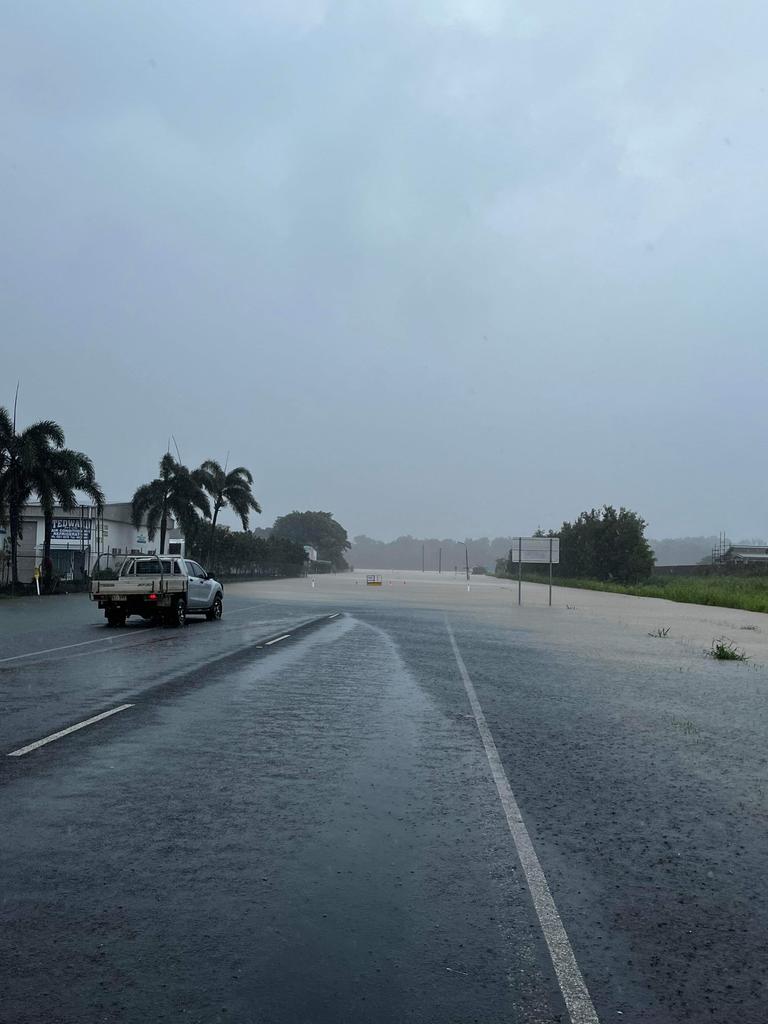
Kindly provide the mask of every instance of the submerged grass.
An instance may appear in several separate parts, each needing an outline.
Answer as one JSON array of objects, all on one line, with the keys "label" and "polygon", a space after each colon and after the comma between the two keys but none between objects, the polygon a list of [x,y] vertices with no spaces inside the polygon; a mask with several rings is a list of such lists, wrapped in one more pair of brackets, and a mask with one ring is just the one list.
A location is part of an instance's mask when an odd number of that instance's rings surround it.
[{"label": "submerged grass", "polygon": [[[596,580],[554,578],[553,585],[625,594],[635,596],[661,598],[678,602],[731,608],[767,613],[768,609],[768,576],[756,577],[699,576],[693,577],[676,576],[672,577],[656,577],[638,584],[628,585]],[[524,579],[531,582],[548,583],[548,578],[542,574],[525,574]]]},{"label": "submerged grass", "polygon": [[734,642],[725,637],[712,640],[711,648],[707,653],[716,660],[731,661],[744,661],[748,660],[746,653],[736,646]]}]

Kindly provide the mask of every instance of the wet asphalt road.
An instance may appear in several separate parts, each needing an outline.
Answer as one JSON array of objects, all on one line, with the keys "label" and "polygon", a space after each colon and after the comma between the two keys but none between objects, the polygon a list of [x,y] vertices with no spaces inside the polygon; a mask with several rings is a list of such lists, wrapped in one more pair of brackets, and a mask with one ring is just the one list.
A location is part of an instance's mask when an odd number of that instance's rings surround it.
[{"label": "wet asphalt road", "polygon": [[[0,1017],[3,1022],[191,1021],[280,1022],[557,1022],[568,1015],[449,640],[446,623],[451,624],[600,1021],[763,1023],[767,1018],[766,673],[759,667],[719,666],[668,647],[645,658],[632,631],[604,630],[599,648],[578,643],[576,617],[539,607],[517,614],[503,591],[466,595],[460,587],[372,595],[342,580],[313,592],[305,582],[228,588],[225,619],[176,631],[138,625],[107,632],[88,603],[77,597],[0,605],[0,749],[4,754],[123,702],[128,710],[0,765]],[[269,648],[258,641],[292,634]]]}]

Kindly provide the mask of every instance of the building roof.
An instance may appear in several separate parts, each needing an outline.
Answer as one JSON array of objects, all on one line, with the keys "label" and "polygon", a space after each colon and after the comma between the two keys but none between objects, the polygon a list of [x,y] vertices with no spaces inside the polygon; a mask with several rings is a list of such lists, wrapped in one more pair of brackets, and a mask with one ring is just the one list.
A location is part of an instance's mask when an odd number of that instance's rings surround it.
[{"label": "building roof", "polygon": [[[106,502],[103,507],[103,519],[107,522],[111,522],[132,525],[132,502]],[[80,518],[80,508],[85,509],[85,518],[95,518],[95,506],[83,504],[72,510],[66,510],[58,506],[54,507],[54,518]],[[23,515],[27,517],[42,518],[43,512],[40,503],[32,502],[25,505]],[[174,528],[173,517],[167,516],[167,529]],[[146,521],[141,525],[146,527]]]},{"label": "building roof", "polygon": [[725,553],[724,558],[728,560],[759,561],[768,561],[768,547],[751,545],[731,545]]}]

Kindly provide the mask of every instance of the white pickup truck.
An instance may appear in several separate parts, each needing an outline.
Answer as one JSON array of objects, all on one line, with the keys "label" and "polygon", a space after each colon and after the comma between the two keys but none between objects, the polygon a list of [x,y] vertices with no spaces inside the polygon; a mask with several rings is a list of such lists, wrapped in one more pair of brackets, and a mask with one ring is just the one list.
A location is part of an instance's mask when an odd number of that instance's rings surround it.
[{"label": "white pickup truck", "polygon": [[90,597],[104,612],[109,626],[122,626],[129,615],[138,615],[147,620],[155,619],[174,626],[184,626],[188,614],[203,614],[210,621],[219,621],[223,612],[223,587],[196,562],[178,556],[104,555],[98,559],[91,578]]}]

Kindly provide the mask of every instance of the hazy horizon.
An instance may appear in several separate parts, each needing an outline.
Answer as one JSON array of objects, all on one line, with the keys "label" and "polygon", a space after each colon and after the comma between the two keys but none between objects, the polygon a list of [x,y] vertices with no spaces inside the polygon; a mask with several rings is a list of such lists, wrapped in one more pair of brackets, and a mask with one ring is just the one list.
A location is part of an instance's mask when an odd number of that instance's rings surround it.
[{"label": "hazy horizon", "polygon": [[266,526],[291,509],[330,510],[352,535],[506,536],[555,526],[603,503],[630,507],[648,520],[650,537],[764,535],[768,487],[755,454],[764,432],[766,203],[762,184],[768,152],[768,94],[762,50],[768,15],[761,4],[650,3],[622,10],[606,2],[532,4],[488,0],[244,2],[107,5],[41,3],[7,5],[1,107],[6,156],[0,165],[4,202],[2,234],[4,341],[0,355],[0,405],[11,406],[20,379],[19,425],[50,417],[65,427],[68,445],[91,454],[109,499],[124,500],[153,475],[172,433],[188,465],[210,458],[250,467],[264,512],[251,525]]}]

